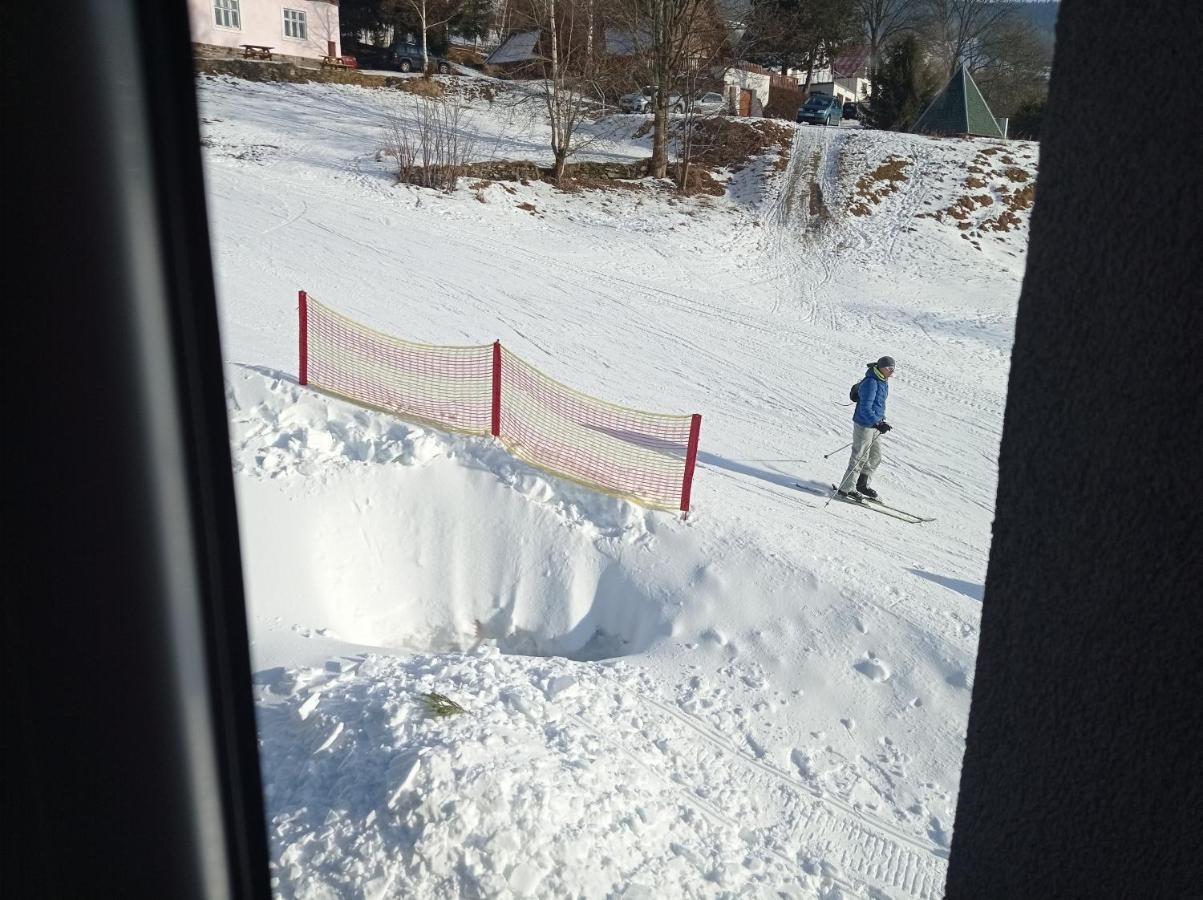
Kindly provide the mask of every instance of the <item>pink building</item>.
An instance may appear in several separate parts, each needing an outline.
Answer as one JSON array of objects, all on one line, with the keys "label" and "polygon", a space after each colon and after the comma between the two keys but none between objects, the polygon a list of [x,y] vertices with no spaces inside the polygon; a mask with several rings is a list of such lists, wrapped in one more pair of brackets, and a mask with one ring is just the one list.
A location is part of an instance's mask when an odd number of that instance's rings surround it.
[{"label": "pink building", "polygon": [[188,0],[193,42],[200,44],[237,49],[245,45],[271,46],[273,54],[320,59],[324,56],[339,56],[339,13],[338,0]]}]

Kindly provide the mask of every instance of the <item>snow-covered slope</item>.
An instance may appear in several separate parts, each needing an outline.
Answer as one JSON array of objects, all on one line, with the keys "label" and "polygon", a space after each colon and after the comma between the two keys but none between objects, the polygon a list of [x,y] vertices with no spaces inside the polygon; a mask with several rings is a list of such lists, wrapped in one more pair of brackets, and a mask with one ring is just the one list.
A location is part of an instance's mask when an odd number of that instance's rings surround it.
[{"label": "snow-covered slope", "polygon": [[[446,195],[396,185],[378,154],[382,116],[412,102],[394,91],[200,80],[215,245],[276,883],[280,896],[805,896],[938,896],[956,795],[988,547],[1009,349],[1026,239],[1026,209],[1013,201],[1015,171],[1034,172],[1035,145],[948,141],[844,129],[799,129],[786,168],[758,164],[731,176],[728,197],[681,200],[658,188],[565,194],[543,184],[484,184]],[[369,325],[429,344],[502,341],[550,374],[598,396],[635,407],[703,413],[702,449],[688,521],[569,486],[513,460],[490,442],[441,434],[324,397],[295,384],[295,291],[300,288]],[[891,503],[938,518],[915,527],[797,490],[794,482],[820,490],[843,472],[850,421],[847,388],[883,352],[897,357],[885,461],[875,485]],[[474,100],[469,113],[489,156],[542,159],[539,130],[508,104]],[[620,160],[645,154],[637,116],[602,121],[593,157]],[[430,719],[419,698],[429,690],[451,696],[467,714]],[[1017,207],[1005,231],[989,225],[1004,203]],[[951,210],[976,195],[968,229]]]}]

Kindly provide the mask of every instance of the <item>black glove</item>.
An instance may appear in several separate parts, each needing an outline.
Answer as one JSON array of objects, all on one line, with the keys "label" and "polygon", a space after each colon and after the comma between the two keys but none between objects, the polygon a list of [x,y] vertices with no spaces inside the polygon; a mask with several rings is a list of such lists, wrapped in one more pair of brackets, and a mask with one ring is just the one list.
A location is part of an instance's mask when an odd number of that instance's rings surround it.
[{"label": "black glove", "polygon": [[883,420],[874,426],[876,430],[883,434],[889,432],[893,427]]}]

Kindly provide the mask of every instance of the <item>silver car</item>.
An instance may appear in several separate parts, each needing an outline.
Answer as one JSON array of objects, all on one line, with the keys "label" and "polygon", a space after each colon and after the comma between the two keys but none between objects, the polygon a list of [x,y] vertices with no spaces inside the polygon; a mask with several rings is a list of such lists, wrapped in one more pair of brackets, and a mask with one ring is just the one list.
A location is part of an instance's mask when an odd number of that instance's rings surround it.
[{"label": "silver car", "polygon": [[[619,100],[619,108],[625,113],[647,113],[652,111],[654,103],[656,88],[650,86],[644,88],[640,91],[630,93],[622,96]],[[668,106],[671,112],[682,112],[684,108],[684,100],[679,94],[669,93]]]},{"label": "silver car", "polygon": [[693,101],[692,108],[695,113],[701,115],[714,115],[724,112],[727,106],[727,101],[722,94],[715,92],[708,92],[699,96]]}]

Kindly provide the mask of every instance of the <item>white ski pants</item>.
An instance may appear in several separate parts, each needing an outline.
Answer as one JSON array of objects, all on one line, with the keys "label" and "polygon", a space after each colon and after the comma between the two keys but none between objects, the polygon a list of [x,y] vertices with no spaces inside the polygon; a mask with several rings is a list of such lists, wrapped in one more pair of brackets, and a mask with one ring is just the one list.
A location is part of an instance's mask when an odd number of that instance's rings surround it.
[{"label": "white ski pants", "polygon": [[854,489],[859,476],[863,474],[867,480],[879,465],[881,456],[880,439],[883,435],[872,427],[865,427],[854,423],[851,457],[845,474],[839,486],[839,491],[848,492]]}]

